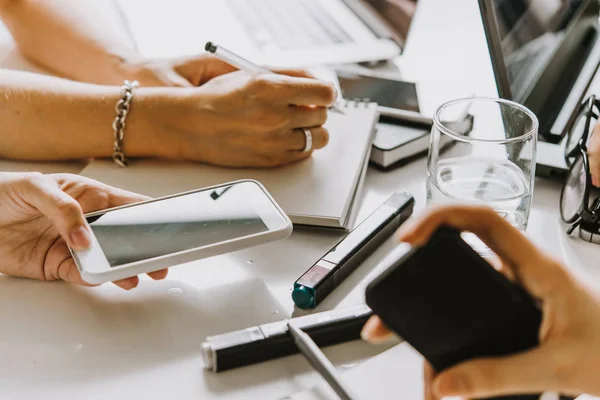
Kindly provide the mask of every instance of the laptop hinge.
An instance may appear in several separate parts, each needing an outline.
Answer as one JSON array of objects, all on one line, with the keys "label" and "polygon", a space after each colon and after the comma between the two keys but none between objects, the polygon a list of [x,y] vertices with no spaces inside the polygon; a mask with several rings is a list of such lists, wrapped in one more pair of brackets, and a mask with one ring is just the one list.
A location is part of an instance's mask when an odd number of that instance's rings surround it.
[{"label": "laptop hinge", "polygon": [[342,0],[351,10],[378,38],[389,39],[393,40],[402,46],[403,42],[393,30],[393,29],[386,24],[383,20],[378,17],[376,10],[358,0]]}]

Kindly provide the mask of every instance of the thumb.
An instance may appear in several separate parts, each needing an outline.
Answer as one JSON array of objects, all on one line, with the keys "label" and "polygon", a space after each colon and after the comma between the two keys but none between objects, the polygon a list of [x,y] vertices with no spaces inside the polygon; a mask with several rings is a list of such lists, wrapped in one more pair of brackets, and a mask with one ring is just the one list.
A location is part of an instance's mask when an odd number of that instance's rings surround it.
[{"label": "thumb", "polygon": [[193,87],[194,85],[187,79],[182,76],[171,67],[166,67],[164,68],[159,68],[154,71],[158,78],[170,86],[181,87]]},{"label": "thumb", "polygon": [[434,379],[432,387],[434,394],[440,398],[448,396],[458,396],[466,398],[483,398],[506,395],[536,393],[554,390],[561,391],[566,388],[559,387],[564,377],[559,374],[549,373],[548,370],[555,370],[552,366],[556,361],[550,352],[543,348],[538,348],[524,353],[505,357],[480,359],[466,362],[450,368],[442,372]]},{"label": "thumb", "polygon": [[203,54],[196,57],[190,58],[176,64],[174,68],[175,72],[186,78],[194,86],[200,86],[209,81],[219,76],[233,72],[238,69],[209,54]]},{"label": "thumb", "polygon": [[57,230],[70,247],[77,250],[82,250],[91,246],[91,235],[87,227],[84,215],[80,205],[76,200],[61,190],[56,180],[49,177],[41,176],[42,177],[30,179],[24,182],[21,194],[23,200],[38,210],[45,216],[50,219]]}]

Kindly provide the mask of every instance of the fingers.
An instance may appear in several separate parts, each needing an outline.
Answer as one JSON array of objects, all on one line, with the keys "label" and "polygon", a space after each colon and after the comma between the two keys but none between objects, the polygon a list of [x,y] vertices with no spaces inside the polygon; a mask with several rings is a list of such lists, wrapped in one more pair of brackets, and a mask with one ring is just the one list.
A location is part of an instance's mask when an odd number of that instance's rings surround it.
[{"label": "fingers", "polygon": [[[136,276],[120,280],[112,282],[119,287],[125,290],[131,290],[137,287],[139,283],[139,277]],[[168,268],[163,270],[156,271],[154,272],[148,273],[148,276],[155,280],[161,280],[166,278],[168,273]]]},{"label": "fingers", "polygon": [[450,368],[442,372],[434,379],[432,388],[435,395],[439,397],[452,396],[460,396],[466,398],[484,398],[502,395],[533,393],[539,393],[547,391],[554,391],[569,392],[570,388],[564,387],[567,377],[568,368],[564,368],[563,372],[557,370],[556,373],[548,373],[552,370],[550,366],[555,363],[554,359],[557,355],[543,348],[537,348],[531,351],[512,356],[497,358],[480,359],[466,362]]},{"label": "fingers", "polygon": [[566,270],[559,264],[550,260],[536,248],[534,244],[528,240],[526,236],[514,227],[491,208],[454,205],[433,209],[422,218],[417,221],[402,228],[399,233],[399,239],[416,246],[423,245],[438,227],[445,225],[453,227],[459,230],[471,232],[477,235],[495,253],[506,263],[512,267],[517,277],[521,278],[532,293],[537,296],[541,296],[555,288],[557,283],[566,278],[567,274]]},{"label": "fingers", "polygon": [[312,154],[312,151],[308,152],[294,151],[287,151],[283,157],[274,159],[274,161],[266,161],[268,162],[264,165],[268,167],[281,166],[291,164],[310,158]]},{"label": "fingers", "polygon": [[54,243],[46,253],[43,271],[43,279],[47,281],[62,280],[71,284],[90,287],[95,285],[85,282],[82,278],[73,258],[72,258],[69,250],[62,240],[59,240]]},{"label": "fingers", "polygon": [[[13,188],[19,204],[31,206],[49,219],[67,244],[75,250],[81,250],[91,247],[91,238],[81,206],[76,199],[67,193],[67,191],[75,196],[84,196],[88,194],[101,194],[110,207],[117,206],[147,199],[147,197],[130,192],[108,186],[96,181],[78,176],[66,174],[46,175],[35,173],[24,174],[22,178],[15,180]],[[92,286],[83,280],[66,246],[60,246],[47,254],[46,262],[50,264],[54,263],[55,267],[46,280],[60,279],[73,284]],[[131,290],[139,284],[138,276],[114,282],[120,288]],[[167,269],[148,274],[151,278],[157,280],[164,279],[167,275]]]},{"label": "fingers", "polygon": [[326,108],[322,107],[305,107],[289,106],[290,118],[290,123],[292,128],[305,128],[316,127],[324,125],[328,118],[328,112]]},{"label": "fingers", "polygon": [[105,184],[107,192],[109,196],[109,207],[116,207],[124,205],[129,204],[145,201],[151,199],[150,197],[131,192],[106,185]]},{"label": "fingers", "polygon": [[328,115],[327,109],[322,107],[304,107],[290,106],[290,124],[292,128],[291,133],[285,132],[283,138],[280,136],[278,137],[284,139],[281,143],[285,146],[285,150],[301,151],[305,148],[306,142],[306,136],[303,129],[309,129],[312,137],[312,150],[320,149],[326,146],[329,141],[329,134],[327,130],[321,126],[326,122]]},{"label": "fingers", "polygon": [[53,224],[63,238],[73,249],[80,250],[88,248],[91,244],[91,237],[86,224],[82,209],[77,201],[62,190],[55,179],[41,175],[36,174],[34,175],[28,175],[26,179],[18,182],[19,187],[18,191],[23,200],[38,210],[44,215],[51,220]]},{"label": "fingers", "polygon": [[139,62],[131,62],[127,66],[131,75],[135,75],[140,82],[145,86],[160,86],[183,87],[187,88],[201,85],[218,76],[235,71],[236,69],[228,64],[207,54],[196,56],[165,60],[154,60]]},{"label": "fingers", "polygon": [[277,73],[277,74],[303,78],[316,79],[316,78],[313,74],[306,70],[302,69],[277,69],[273,71]]},{"label": "fingers", "polygon": [[108,208],[149,200],[150,197],[113,187],[92,179],[72,174],[51,174],[47,176],[56,180],[61,190],[65,192],[74,198],[80,200],[87,196],[100,199],[97,201],[93,202],[85,201],[80,202],[84,212],[88,212]]},{"label": "fingers", "polygon": [[135,276],[133,277],[127,278],[122,280],[114,281],[113,283],[119,287],[120,287],[125,290],[130,290],[138,286],[139,282],[139,277]]},{"label": "fingers", "polygon": [[[171,82],[176,86],[186,87],[193,86],[199,86],[219,76],[236,71],[236,68],[210,54],[202,54],[197,56],[171,60],[170,64],[173,68],[162,68],[156,72],[166,74],[162,79],[166,82]],[[274,73],[293,77],[315,79],[314,75],[305,70],[299,69],[277,69]],[[174,72],[174,75],[168,73],[170,71]]]},{"label": "fingers", "polygon": [[592,182],[595,187],[600,187],[600,124],[596,124],[588,145],[588,154],[589,158],[590,170],[592,177]]},{"label": "fingers", "polygon": [[393,334],[383,323],[379,317],[373,315],[367,322],[363,328],[361,332],[361,337],[362,339],[371,343],[379,343],[386,342],[392,338],[393,338]]},{"label": "fingers", "polygon": [[[115,281],[113,283],[118,286],[125,290],[129,290],[133,289],[138,286],[139,282],[139,277],[135,276],[121,280]],[[148,273],[148,276],[155,280],[161,280],[166,278],[168,273],[168,268],[163,270],[156,271],[154,272]]]},{"label": "fingers", "polygon": [[272,155],[265,155],[261,156],[261,161],[255,166],[266,167],[277,167],[293,163],[307,159],[312,155],[313,151],[323,148],[328,144],[329,138],[329,132],[324,128],[310,128],[312,139],[312,147],[310,151],[306,152],[303,151],[306,145],[306,136],[302,129],[297,129],[278,134],[270,138],[270,147],[274,150]]},{"label": "fingers", "polygon": [[166,278],[168,274],[168,269],[165,269],[157,271],[149,273],[148,272],[148,276],[155,280],[162,280]]},{"label": "fingers", "polygon": [[236,68],[224,62],[210,54],[204,54],[192,58],[188,58],[175,63],[174,71],[189,81],[194,86],[198,86],[202,85],[210,80],[222,75],[236,71]]},{"label": "fingers", "polygon": [[292,77],[275,74],[262,74],[257,76],[253,80],[253,90],[260,96],[271,101],[290,105],[311,106],[328,106],[334,103],[337,97],[336,89],[332,84],[314,79]]},{"label": "fingers", "polygon": [[157,68],[153,71],[156,76],[159,80],[163,82],[167,85],[177,87],[185,87],[189,88],[195,86],[190,80],[181,75],[175,70],[169,67],[163,68]]},{"label": "fingers", "polygon": [[[312,150],[320,149],[326,146],[329,140],[329,136],[328,131],[324,128],[311,128],[310,130],[312,138]],[[296,129],[289,134],[291,141],[287,150],[296,151],[300,152],[305,148],[306,144],[306,135],[302,129]]]}]

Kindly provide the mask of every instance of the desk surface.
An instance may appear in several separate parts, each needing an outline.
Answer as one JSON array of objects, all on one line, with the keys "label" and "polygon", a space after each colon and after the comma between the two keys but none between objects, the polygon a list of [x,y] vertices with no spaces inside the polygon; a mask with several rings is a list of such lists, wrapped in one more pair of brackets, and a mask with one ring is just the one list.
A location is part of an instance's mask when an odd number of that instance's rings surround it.
[{"label": "desk surface", "polygon": [[[316,384],[321,380],[301,357],[295,356],[216,375],[202,371],[200,344],[205,336],[289,317],[294,311],[290,295],[292,282],[341,237],[338,233],[298,229],[288,240],[172,268],[167,280],[156,283],[143,278],[139,288],[127,293],[111,285],[88,289],[57,283],[42,283],[0,276],[0,359],[0,398],[7,399],[59,398],[64,399],[120,399],[143,398],[147,400],[168,398],[187,399],[276,399]],[[428,83],[450,82],[472,88],[480,95],[495,95],[493,78],[475,2],[467,0],[420,0],[420,6],[405,54],[398,62],[406,79],[426,79]],[[566,238],[558,218],[557,207],[560,184],[537,180],[528,234],[543,247],[578,266],[592,260],[594,247]],[[426,162],[422,158],[400,169],[385,173],[371,168],[367,175],[359,220],[367,215],[396,190],[407,190],[415,195],[418,211],[424,207]],[[395,244],[391,240],[377,251],[321,306],[321,310],[362,302],[360,285]],[[326,353],[337,365],[350,367],[384,349],[357,342],[327,349]],[[0,170],[40,170],[44,172],[79,172],[81,164],[17,163],[0,161]],[[0,50],[0,60],[8,67],[31,69],[14,51],[5,35]],[[412,394],[422,384],[415,380],[404,382]],[[414,368],[422,367],[413,360]],[[461,21],[458,30],[455,21]]]}]

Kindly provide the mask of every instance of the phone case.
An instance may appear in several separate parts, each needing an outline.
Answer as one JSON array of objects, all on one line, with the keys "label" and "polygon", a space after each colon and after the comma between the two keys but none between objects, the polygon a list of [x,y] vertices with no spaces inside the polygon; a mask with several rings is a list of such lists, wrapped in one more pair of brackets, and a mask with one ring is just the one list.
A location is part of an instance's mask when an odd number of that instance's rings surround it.
[{"label": "phone case", "polygon": [[[428,360],[437,371],[441,371],[462,361],[480,357],[500,356],[527,350],[537,345],[542,315],[533,298],[521,287],[511,282],[482,258],[460,237],[460,233],[453,229],[442,226],[425,246],[411,250],[369,285],[366,291],[367,303],[386,325],[407,341]],[[539,399],[539,395],[502,396],[496,399]]]}]

